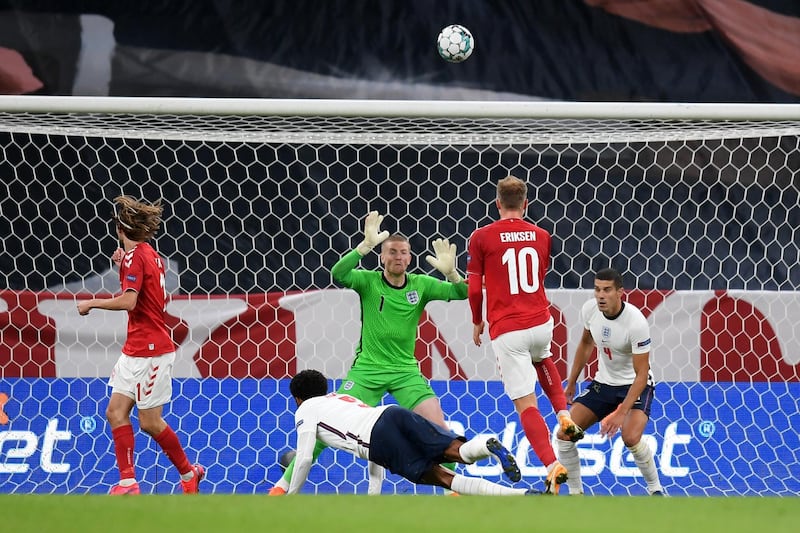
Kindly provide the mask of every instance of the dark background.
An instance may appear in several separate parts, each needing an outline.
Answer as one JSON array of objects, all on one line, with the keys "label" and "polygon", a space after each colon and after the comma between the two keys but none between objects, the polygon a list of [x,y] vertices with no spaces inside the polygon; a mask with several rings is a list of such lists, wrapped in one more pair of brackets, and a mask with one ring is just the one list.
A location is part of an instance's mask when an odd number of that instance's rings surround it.
[{"label": "dark background", "polygon": [[[361,241],[363,216],[371,209],[387,214],[383,228],[409,235],[419,270],[431,270],[423,258],[435,237],[448,237],[458,245],[460,271],[466,269],[466,241],[473,230],[497,217],[493,204],[497,179],[511,173],[529,181],[529,218],[554,234],[552,269],[545,282],[549,288],[591,287],[592,271],[610,264],[624,272],[630,288],[790,290],[800,289],[797,240],[800,208],[795,176],[800,164],[797,137],[746,140],[584,145],[499,146],[394,146],[280,145],[0,134],[0,175],[6,176],[0,188],[0,287],[37,290],[73,281],[106,269],[115,244],[109,220],[114,196],[123,193],[166,202],[165,225],[155,241],[157,250],[180,266],[180,292],[241,293],[333,287],[329,270],[338,258]],[[367,267],[377,267],[375,256],[361,262]]]},{"label": "dark background", "polygon": [[[450,237],[459,247],[459,268],[466,268],[465,243],[474,228],[493,219],[494,182],[510,172],[527,179],[531,187],[529,217],[555,234],[550,287],[589,287],[592,270],[610,263],[630,275],[629,286],[666,289],[800,289],[798,258],[798,138],[793,136],[700,142],[525,146],[360,146],[162,141],[0,132],[0,288],[40,290],[76,281],[106,269],[114,243],[108,219],[112,197],[122,193],[166,202],[166,224],[155,242],[160,251],[180,266],[180,292],[245,292],[317,288],[331,285],[329,270],[338,257],[358,242],[364,213],[374,209],[387,214],[385,228],[409,235],[416,254],[424,256],[433,237]],[[777,87],[755,71],[719,25],[697,32],[670,31],[612,13],[579,0],[511,2],[393,0],[191,1],[82,2],[0,0],[0,46],[17,52],[41,86],[32,94],[57,95],[422,99],[798,103],[800,94]],[[462,64],[448,64],[435,53],[435,35],[451,22],[466,25],[476,38],[475,54]],[[766,17],[752,22],[752,41],[776,46],[772,57],[800,65],[800,44],[782,57],[779,46],[800,38],[768,26]],[[800,18],[800,1],[758,0],[734,5],[757,6],[791,24]],[[698,18],[708,15],[697,0]],[[106,34],[90,21],[106,23]]]},{"label": "dark background", "polygon": [[[580,0],[497,1],[361,0],[273,0],[199,0],[77,1],[0,0],[0,45],[20,52],[43,84],[38,94],[73,94],[81,50],[100,46],[81,15],[101,15],[113,25],[114,52],[110,55],[108,94],[126,96],[215,96],[446,99],[505,99],[536,98],[589,101],[800,102],[800,71],[784,72],[788,86],[781,89],[757,73],[735,40],[745,34],[760,44],[758,62],[767,64],[800,56],[800,37],[792,35],[795,25],[782,32],[768,24],[780,18],[800,23],[800,2],[789,0],[752,0],[744,3],[773,18],[758,17],[748,22],[748,11],[734,15],[737,2],[731,2],[728,20],[741,20],[736,36],[714,10],[705,11],[703,0],[682,3],[696,8],[695,18],[707,21],[710,29],[703,31],[672,31],[626,17],[619,16]],[[463,64],[447,64],[435,52],[435,38],[442,27],[457,22],[469,28],[476,39],[475,53]]]}]

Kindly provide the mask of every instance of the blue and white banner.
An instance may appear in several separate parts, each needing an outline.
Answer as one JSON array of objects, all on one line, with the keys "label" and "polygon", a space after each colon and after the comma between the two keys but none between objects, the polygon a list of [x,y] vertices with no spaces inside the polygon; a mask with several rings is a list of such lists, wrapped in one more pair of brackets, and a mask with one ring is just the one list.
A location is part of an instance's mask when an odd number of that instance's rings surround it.
[{"label": "blue and white banner", "polygon": [[[671,495],[744,495],[783,496],[800,494],[800,441],[796,428],[800,426],[800,383],[714,383],[694,382],[657,384],[657,401],[644,436],[654,453],[662,483]],[[103,416],[109,393],[105,379],[20,379],[0,380],[0,493],[106,493],[118,478],[110,432]],[[294,445],[293,424],[294,403],[288,392],[288,380],[257,379],[186,379],[175,380],[174,401],[165,408],[165,417],[184,443],[190,460],[202,463],[208,470],[203,492],[228,493],[265,493],[281,474],[277,459]],[[524,476],[519,485],[541,488],[545,472],[524,436],[511,402],[506,397],[499,381],[433,381],[452,428],[468,437],[484,433],[498,436],[516,455]],[[595,425],[579,443],[585,492],[600,495],[646,494],[644,481],[618,435],[610,440],[599,436]],[[366,465],[343,452],[324,451],[312,471],[304,492],[335,493],[366,493]],[[136,420],[136,465],[143,493],[180,493],[178,474],[151,438],[139,430]],[[460,468],[463,473],[505,483],[498,466],[489,460]],[[430,488],[417,486],[391,474],[384,485],[384,493],[432,492]],[[546,398],[540,394],[540,406],[550,427],[555,428],[556,418]]]}]

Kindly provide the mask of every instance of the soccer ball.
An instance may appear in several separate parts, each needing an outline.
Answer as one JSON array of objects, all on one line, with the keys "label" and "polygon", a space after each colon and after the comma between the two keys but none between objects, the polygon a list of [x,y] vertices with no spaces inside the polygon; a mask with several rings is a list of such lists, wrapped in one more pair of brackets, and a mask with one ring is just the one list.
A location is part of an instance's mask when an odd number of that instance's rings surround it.
[{"label": "soccer ball", "polygon": [[472,53],[474,48],[475,42],[474,38],[468,29],[457,24],[444,27],[441,31],[437,39],[437,47],[439,55],[448,62],[458,63],[467,59]]}]

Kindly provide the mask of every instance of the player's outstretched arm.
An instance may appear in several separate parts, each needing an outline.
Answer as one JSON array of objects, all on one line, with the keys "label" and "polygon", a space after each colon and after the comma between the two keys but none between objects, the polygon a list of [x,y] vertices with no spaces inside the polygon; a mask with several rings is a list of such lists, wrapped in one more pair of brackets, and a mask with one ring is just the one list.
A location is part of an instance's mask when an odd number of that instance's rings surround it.
[{"label": "player's outstretched arm", "polygon": [[[270,490],[269,495],[281,495],[285,494],[289,487],[293,475],[296,456],[296,453],[293,449],[290,463],[286,465],[284,473],[280,480]],[[312,455],[312,462],[315,462],[323,450],[324,450],[328,447],[320,441],[316,441]]]},{"label": "player's outstretched arm", "polygon": [[133,290],[128,290],[122,294],[113,298],[84,300],[77,302],[77,308],[80,315],[87,315],[93,309],[99,309],[117,311],[129,311],[135,308],[139,294]]},{"label": "player's outstretched arm", "polygon": [[455,284],[460,283],[464,280],[457,270],[455,265],[456,253],[456,245],[453,243],[451,244],[448,239],[437,239],[431,242],[435,253],[435,257],[430,255],[426,256],[426,261],[444,275],[447,280]]},{"label": "player's outstretched arm", "polygon": [[380,225],[384,217],[376,211],[370,211],[366,217],[364,225],[364,240],[355,248],[362,257],[368,253],[376,246],[380,244],[389,237],[389,232],[385,230],[381,232]]},{"label": "player's outstretched arm", "polygon": [[295,456],[293,470],[287,494],[298,494],[300,490],[306,481],[311,467],[313,463],[313,452],[316,442],[315,432],[303,432],[298,434],[297,452]]}]

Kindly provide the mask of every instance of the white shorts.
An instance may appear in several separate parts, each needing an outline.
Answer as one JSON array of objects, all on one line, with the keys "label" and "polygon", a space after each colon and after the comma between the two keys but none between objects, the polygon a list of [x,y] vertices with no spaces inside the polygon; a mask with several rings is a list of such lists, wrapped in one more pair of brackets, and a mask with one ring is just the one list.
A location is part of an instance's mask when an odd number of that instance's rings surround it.
[{"label": "white shorts", "polygon": [[119,358],[112,372],[108,383],[114,393],[122,394],[134,400],[138,409],[147,409],[157,407],[168,403],[172,396],[172,371],[175,359],[177,353],[174,352],[154,357],[133,357],[123,354]]},{"label": "white shorts", "polygon": [[492,341],[493,350],[495,354],[499,372],[506,392],[511,400],[515,400],[535,392],[535,386],[537,379],[537,374],[533,366],[533,362],[539,362],[551,356],[551,344],[553,335],[554,323],[552,317],[548,322],[528,329],[509,332],[499,336]]}]

